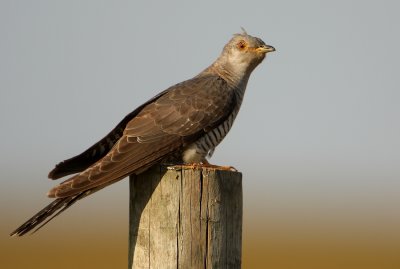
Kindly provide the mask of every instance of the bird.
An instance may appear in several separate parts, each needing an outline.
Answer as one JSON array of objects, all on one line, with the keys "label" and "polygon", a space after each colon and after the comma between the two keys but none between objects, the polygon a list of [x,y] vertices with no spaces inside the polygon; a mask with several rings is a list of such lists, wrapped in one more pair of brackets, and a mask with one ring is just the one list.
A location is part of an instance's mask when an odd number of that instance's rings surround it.
[{"label": "bird", "polygon": [[54,200],[10,234],[12,236],[22,236],[32,231],[36,232],[51,220],[80,200],[130,175],[139,175],[153,166],[170,160],[185,165],[210,165],[207,160],[209,156],[229,132],[241,106],[249,78],[252,72],[264,59],[267,53],[275,51],[274,47],[267,44],[259,38],[249,35],[244,29],[242,33],[234,34],[215,61],[196,76],[166,89],[137,108],[122,119],[106,136],[82,153],[76,156],[58,163],[48,176],[51,179],[58,179],[70,175],[68,179],[51,189],[46,196]]}]

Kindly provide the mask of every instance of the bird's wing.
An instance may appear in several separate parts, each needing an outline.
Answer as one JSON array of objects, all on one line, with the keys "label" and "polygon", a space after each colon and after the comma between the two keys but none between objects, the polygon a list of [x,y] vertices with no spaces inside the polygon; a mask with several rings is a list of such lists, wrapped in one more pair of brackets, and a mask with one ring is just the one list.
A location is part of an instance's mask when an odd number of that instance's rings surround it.
[{"label": "bird's wing", "polygon": [[82,153],[78,155],[63,161],[57,164],[54,169],[49,172],[48,177],[51,179],[57,179],[65,176],[83,171],[106,155],[112,148],[115,144],[122,136],[125,128],[128,122],[132,119],[148,104],[153,102],[168,91],[164,91],[159,94],[151,99],[124,117],[113,130],[110,131],[106,136],[89,148]]},{"label": "bird's wing", "polygon": [[74,176],[53,189],[48,193],[49,197],[68,197],[90,189],[95,189],[123,178],[130,174],[145,170],[173,152],[181,149],[186,145],[193,142],[206,132],[224,121],[231,113],[235,103],[235,95],[224,80],[219,77],[210,75],[194,78],[176,85],[168,89],[166,93],[153,102],[148,104],[131,120],[127,124],[122,136],[105,156],[84,171]]}]

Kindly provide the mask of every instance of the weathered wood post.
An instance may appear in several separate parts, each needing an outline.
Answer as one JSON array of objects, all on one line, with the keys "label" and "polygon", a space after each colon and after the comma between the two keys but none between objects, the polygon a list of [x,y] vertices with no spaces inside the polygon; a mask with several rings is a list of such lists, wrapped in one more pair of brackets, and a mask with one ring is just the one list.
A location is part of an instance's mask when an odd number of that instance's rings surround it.
[{"label": "weathered wood post", "polygon": [[130,181],[130,216],[129,239],[129,269],[154,268],[154,269],[173,268],[185,269],[190,268],[225,268],[230,269],[241,268],[242,204],[242,176],[240,172],[235,172],[205,168],[199,169],[168,170],[164,167],[158,166],[139,176],[131,176]]}]

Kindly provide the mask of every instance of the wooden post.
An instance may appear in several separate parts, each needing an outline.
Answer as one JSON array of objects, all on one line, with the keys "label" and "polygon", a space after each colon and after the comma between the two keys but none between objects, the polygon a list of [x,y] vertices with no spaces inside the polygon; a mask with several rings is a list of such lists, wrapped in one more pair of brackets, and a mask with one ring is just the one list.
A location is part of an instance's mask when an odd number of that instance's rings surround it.
[{"label": "wooden post", "polygon": [[235,172],[210,169],[196,169],[168,170],[164,167],[158,166],[139,176],[130,176],[130,215],[129,238],[129,268],[137,269],[148,268],[161,269],[165,268],[184,269],[191,268],[198,269],[225,268],[230,269],[241,268],[242,202],[242,176],[240,172]]}]

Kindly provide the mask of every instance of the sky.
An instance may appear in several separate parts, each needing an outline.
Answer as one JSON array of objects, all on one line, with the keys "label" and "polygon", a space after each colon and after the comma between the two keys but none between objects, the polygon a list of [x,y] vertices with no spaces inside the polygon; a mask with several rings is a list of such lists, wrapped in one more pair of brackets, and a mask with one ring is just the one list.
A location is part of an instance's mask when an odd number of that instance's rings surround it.
[{"label": "sky", "polygon": [[[108,188],[71,209],[29,241],[10,240],[6,235],[50,201],[44,195],[56,183],[47,179],[47,174],[58,162],[82,152],[105,135],[128,113],[159,92],[176,83],[191,78],[213,62],[229,39],[244,27],[249,34],[259,37],[276,48],[252,74],[241,110],[230,133],[214,153],[211,163],[234,166],[243,173],[244,203],[244,263],[250,269],[250,249],[258,249],[257,264],[262,264],[263,251],[273,250],[276,242],[287,242],[287,246],[270,253],[270,263],[273,268],[291,268],[281,260],[296,260],[293,253],[300,249],[294,242],[310,243],[309,230],[322,245],[336,238],[338,247],[348,241],[348,235],[357,235],[353,242],[365,242],[375,254],[373,245],[392,250],[400,250],[400,214],[400,132],[399,17],[400,4],[396,1],[195,1],[149,1],[138,3],[131,1],[19,1],[1,0],[0,5],[0,178],[1,244],[3,248],[18,249],[46,238],[47,243],[66,239],[65,223],[82,238],[102,233],[100,226],[120,227],[121,239],[126,232],[128,185],[126,180]],[[394,261],[383,268],[396,268],[400,261],[383,251],[375,261]],[[24,267],[10,258],[2,260],[20,268]],[[120,249],[124,249],[127,242],[115,240]],[[359,268],[368,255],[360,253]],[[98,229],[90,229],[90,223],[101,223]],[[308,268],[309,259],[296,262]],[[65,243],[64,251],[72,250],[73,244]]]}]

